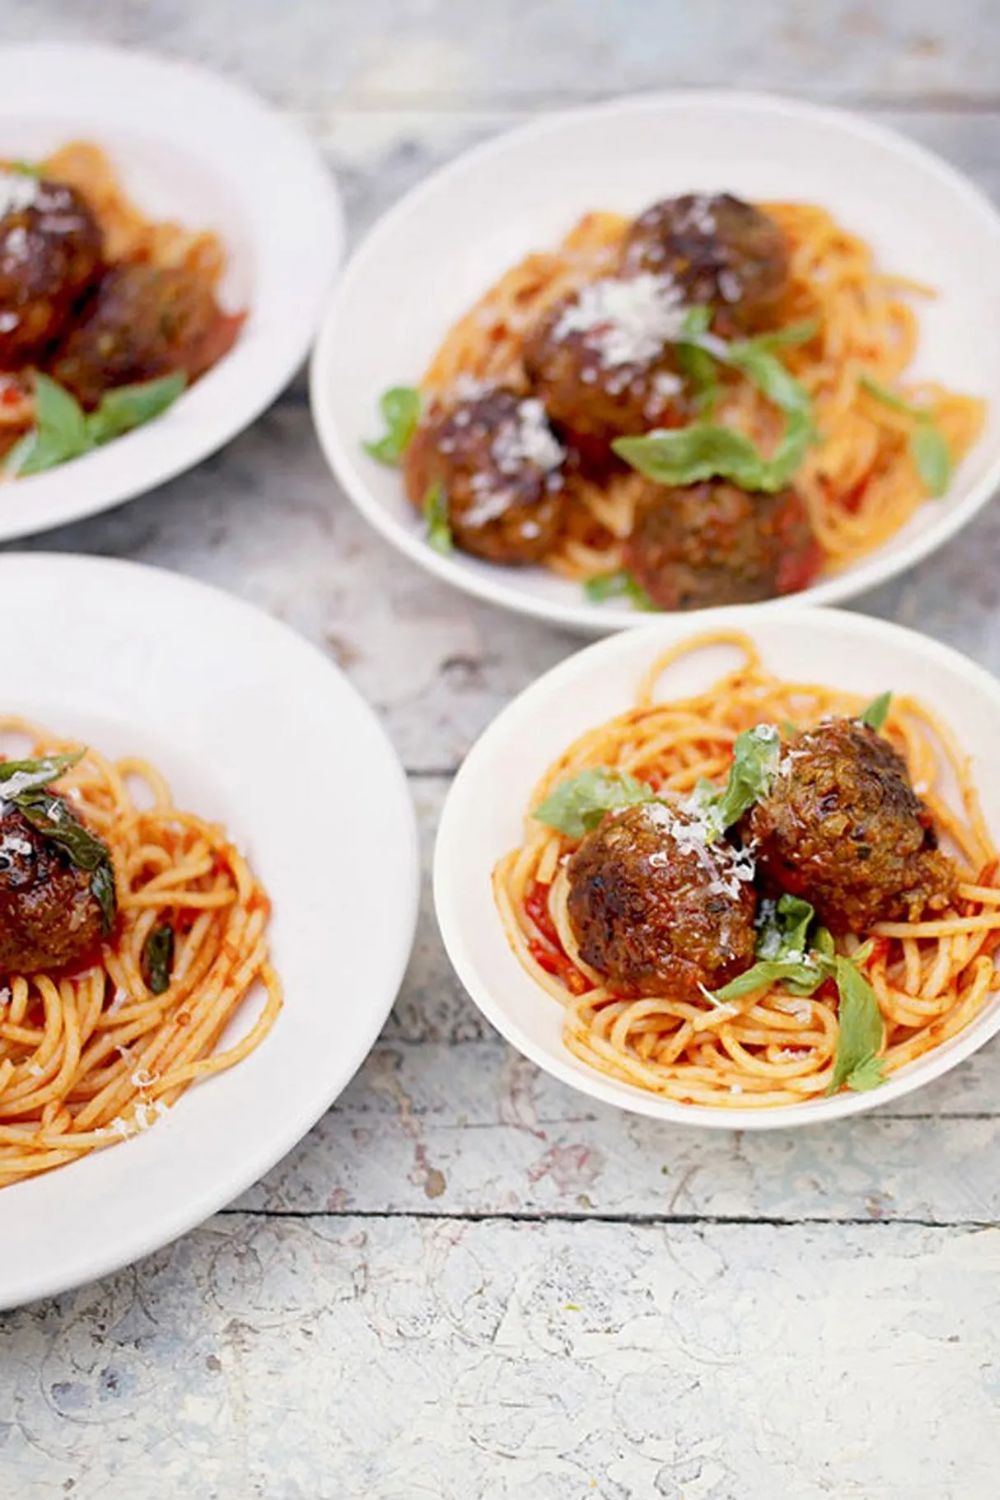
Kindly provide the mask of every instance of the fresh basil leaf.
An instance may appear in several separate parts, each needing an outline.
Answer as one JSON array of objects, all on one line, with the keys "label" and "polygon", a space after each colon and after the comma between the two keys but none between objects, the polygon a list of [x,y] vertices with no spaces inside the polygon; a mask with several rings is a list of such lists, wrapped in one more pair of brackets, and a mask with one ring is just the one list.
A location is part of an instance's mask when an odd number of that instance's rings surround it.
[{"label": "fresh basil leaf", "polygon": [[93,446],[83,409],[71,394],[50,377],[39,373],[34,377],[35,431],[27,435],[32,441],[17,444],[7,460],[6,472],[11,475],[26,476],[44,471],[86,452]]},{"label": "fresh basil leaf", "polygon": [[877,732],[883,727],[890,708],[893,695],[891,691],[886,691],[874,698],[865,708],[859,716],[861,722]]},{"label": "fresh basil leaf", "polygon": [[596,828],[607,812],[645,803],[655,799],[655,791],[648,784],[623,772],[600,766],[587,769],[558,784],[535,810],[532,815],[536,820],[572,838],[582,838],[584,834]]},{"label": "fresh basil leaf", "polygon": [[762,903],[758,917],[757,957],[761,959],[787,960],[791,954],[797,958],[808,952],[808,934],[815,917],[814,907],[804,899],[785,893],[774,903]]},{"label": "fresh basil leaf", "polygon": [[686,310],[681,326],[680,341],[692,340],[707,333],[711,325],[713,314],[712,308],[707,305],[693,305]]},{"label": "fresh basil leaf", "polygon": [[811,409],[810,398],[804,385],[790,373],[783,363],[757,340],[743,340],[729,345],[724,361],[741,372],[757,386],[767,398],[786,413],[809,413]]},{"label": "fresh basil leaf", "polygon": [[884,1026],[874,991],[855,963],[839,955],[834,961],[834,973],[839,995],[838,1022],[838,1038],[833,1073],[826,1093],[833,1094],[846,1084],[849,1088],[870,1089],[884,1081],[884,1067],[878,1054],[883,1042]]},{"label": "fresh basil leaf", "polygon": [[928,410],[908,401],[868,375],[862,374],[859,379],[861,387],[883,404],[894,410],[922,421],[928,419]]},{"label": "fresh basil leaf", "polygon": [[746,342],[761,350],[770,350],[779,347],[797,345],[807,342],[817,333],[819,325],[815,320],[803,320],[785,327],[758,334]]},{"label": "fresh basil leaf", "polygon": [[7,160],[4,166],[4,170],[21,175],[39,177],[43,176],[43,169],[41,165],[32,163],[23,159]]},{"label": "fresh basil leaf", "polygon": [[443,554],[453,551],[453,542],[446,499],[441,482],[435,482],[429,489],[424,501],[423,513],[427,527],[427,541],[434,549]]},{"label": "fresh basil leaf", "polygon": [[712,414],[720,393],[720,387],[715,362],[710,354],[696,343],[681,341],[676,348],[676,357],[682,374],[694,391],[694,404],[699,414],[706,417]]},{"label": "fresh basil leaf", "polygon": [[933,497],[939,497],[945,493],[949,484],[953,467],[952,459],[948,444],[938,428],[929,420],[923,420],[913,430],[909,437],[910,448],[922,481],[928,493]]},{"label": "fresh basil leaf", "polygon": [[783,437],[771,459],[766,459],[746,435],[732,428],[705,422],[698,422],[683,428],[614,439],[612,449],[636,470],[666,486],[684,486],[715,477],[727,479],[747,491],[775,492],[785,487],[802,461],[813,435],[810,419],[805,412],[790,414]]},{"label": "fresh basil leaf", "polygon": [[150,991],[154,994],[162,994],[169,988],[173,963],[175,944],[175,936],[173,928],[167,923],[153,929],[147,938],[143,948],[142,957],[143,976]]},{"label": "fresh basil leaf", "polygon": [[104,393],[97,407],[86,419],[86,428],[92,443],[101,445],[159,416],[175,401],[185,388],[187,376],[179,371],[153,380],[120,386]]},{"label": "fresh basil leaf", "polygon": [[113,871],[107,846],[79,821],[67,803],[60,797],[42,789],[35,788],[12,795],[8,792],[4,793],[38,832],[64,849],[72,863],[78,868],[91,874],[91,889],[101,908],[104,930],[109,931],[114,922],[116,899]]},{"label": "fresh basil leaf", "polygon": [[786,960],[761,960],[721,988],[713,991],[713,998],[723,1003],[740,998],[765,986],[783,982],[800,995],[812,994],[825,977],[822,966],[805,958],[798,961]]},{"label": "fresh basil leaf", "polygon": [[398,465],[410,442],[418,424],[421,411],[422,399],[420,391],[414,387],[401,386],[388,389],[380,398],[379,407],[387,429],[381,438],[363,443],[365,450],[378,461],[391,466]]},{"label": "fresh basil leaf", "polygon": [[616,571],[594,576],[586,581],[583,586],[586,597],[593,602],[602,602],[611,598],[626,597],[639,609],[649,611],[656,610],[656,605],[627,569],[621,569]]},{"label": "fresh basil leaf", "polygon": [[769,724],[761,724],[738,735],[733,745],[733,761],[725,788],[709,796],[702,793],[702,810],[715,836],[719,837],[742,816],[752,805],[770,792],[778,767],[780,755],[780,738],[776,728]]},{"label": "fresh basil leaf", "polygon": [[14,800],[22,793],[47,787],[66,771],[78,764],[86,752],[82,750],[30,760],[8,760],[0,762],[0,799]]}]

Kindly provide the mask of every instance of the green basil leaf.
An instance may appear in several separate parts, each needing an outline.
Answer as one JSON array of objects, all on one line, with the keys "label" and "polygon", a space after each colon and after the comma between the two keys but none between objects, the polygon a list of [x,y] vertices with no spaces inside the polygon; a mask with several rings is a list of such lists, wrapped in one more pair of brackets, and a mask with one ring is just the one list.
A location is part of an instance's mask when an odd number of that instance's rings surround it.
[{"label": "green basil leaf", "polygon": [[758,989],[781,982],[793,987],[796,994],[805,995],[812,994],[825,977],[822,966],[807,959],[797,961],[785,960],[761,960],[729,983],[713,992],[713,998],[723,1003],[740,998]]},{"label": "green basil leaf", "polygon": [[890,708],[893,695],[891,691],[886,691],[874,698],[866,707],[859,716],[861,722],[877,732],[883,727]]},{"label": "green basil leaf", "polygon": [[653,601],[628,570],[623,569],[595,576],[584,582],[584,592],[587,598],[593,602],[602,602],[610,598],[627,597],[638,609],[649,611],[657,609]]},{"label": "green basil leaf", "polygon": [[383,436],[375,440],[365,442],[363,446],[370,455],[382,463],[392,466],[399,465],[419,422],[422,400],[420,391],[414,387],[400,386],[388,389],[380,398],[379,407],[387,429]]},{"label": "green basil leaf", "polygon": [[87,432],[93,444],[103,444],[159,416],[175,401],[185,388],[187,376],[179,371],[156,379],[120,386],[104,393],[97,407],[86,419]]},{"label": "green basil leaf", "polygon": [[147,938],[143,948],[142,957],[143,976],[150,991],[155,994],[163,994],[169,987],[173,963],[175,944],[175,936],[173,928],[167,923],[154,928]]},{"label": "green basil leaf", "polygon": [[642,436],[623,437],[613,440],[612,449],[636,470],[667,486],[689,485],[714,477],[724,478],[749,491],[775,492],[785,487],[800,464],[813,437],[811,421],[805,412],[790,414],[783,437],[771,459],[766,459],[747,436],[733,428],[704,422],[669,431],[654,431]]},{"label": "green basil leaf", "polygon": [[30,760],[8,760],[0,762],[0,799],[14,800],[22,793],[47,787],[66,771],[78,764],[86,752],[82,750]]},{"label": "green basil leaf", "polygon": [[584,834],[596,828],[607,812],[655,800],[655,792],[651,786],[625,773],[605,767],[594,767],[583,771],[557,785],[532,814],[536,820],[572,838],[582,838]]},{"label": "green basil leaf", "polygon": [[68,804],[57,795],[35,788],[12,795],[5,793],[38,832],[65,850],[69,858],[76,867],[91,874],[91,889],[101,908],[105,932],[109,931],[114,922],[116,899],[113,871],[107,846],[78,820]]},{"label": "green basil leaf", "polygon": [[859,379],[861,387],[883,404],[896,411],[916,418],[922,421],[928,419],[929,415],[928,411],[908,401],[868,375],[862,374]]},{"label": "green basil leaf", "polygon": [[695,409],[703,416],[710,416],[719,397],[720,387],[715,362],[710,354],[696,343],[681,341],[676,346],[677,360],[682,374],[693,389]]},{"label": "green basil leaf", "polygon": [[21,175],[36,177],[40,177],[44,174],[41,165],[35,164],[23,159],[8,160],[4,165],[4,170]]},{"label": "green basil leaf", "polygon": [[754,803],[769,794],[777,772],[781,750],[779,733],[772,724],[761,724],[738,735],[733,746],[733,761],[725,788],[710,795],[702,794],[702,809],[714,834],[717,838],[741,818]]},{"label": "green basil leaf", "polygon": [[434,549],[443,554],[453,551],[453,542],[446,499],[441,482],[435,482],[429,489],[424,501],[423,513],[427,527],[427,541]]},{"label": "green basil leaf", "polygon": [[681,325],[680,341],[692,340],[708,332],[712,321],[713,313],[712,308],[707,305],[693,305],[687,309]]},{"label": "green basil leaf", "polygon": [[36,427],[33,434],[27,434],[34,441],[17,444],[7,460],[6,470],[9,475],[26,476],[41,472],[87,452],[93,445],[82,408],[70,392],[46,375],[36,374],[34,380],[35,414]]},{"label": "green basil leaf", "polygon": [[768,960],[788,960],[792,954],[797,959],[808,952],[808,934],[815,917],[814,907],[804,899],[785,893],[774,903],[762,903],[758,917],[757,958]]},{"label": "green basil leaf", "polygon": [[871,1089],[884,1080],[884,1068],[878,1054],[884,1037],[884,1027],[875,992],[856,965],[840,955],[834,962],[839,999],[838,1018],[838,1038],[833,1073],[826,1093],[833,1094],[845,1084],[850,1088]]},{"label": "green basil leaf", "polygon": [[792,375],[778,358],[756,340],[745,340],[730,344],[724,362],[739,370],[759,388],[765,396],[786,413],[809,413],[811,409],[810,398],[804,385]]},{"label": "green basil leaf", "polygon": [[945,493],[949,484],[953,468],[952,458],[947,442],[937,427],[929,420],[924,420],[912,430],[909,440],[912,454],[922,481],[928,493],[933,497],[939,497]]},{"label": "green basil leaf", "polygon": [[761,350],[769,350],[784,346],[798,345],[809,341],[818,331],[819,326],[816,320],[803,320],[778,329],[762,333],[744,342]]}]

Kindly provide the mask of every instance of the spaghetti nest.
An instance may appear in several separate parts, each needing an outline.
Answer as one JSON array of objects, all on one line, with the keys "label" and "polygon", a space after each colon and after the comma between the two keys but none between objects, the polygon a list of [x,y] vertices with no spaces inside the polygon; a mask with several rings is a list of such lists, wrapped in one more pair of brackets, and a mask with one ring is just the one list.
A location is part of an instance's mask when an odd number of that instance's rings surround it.
[{"label": "spaghetti nest", "polygon": [[[282,1006],[281,985],[269,961],[266,930],[270,904],[262,887],[222,829],[176,807],[162,775],[143,759],[110,761],[91,748],[56,788],[110,851],[118,897],[118,924],[90,961],[63,973],[8,974],[0,1005],[0,1186],[42,1172],[147,1129],[195,1080],[227,1069],[253,1051],[270,1030]],[[173,930],[174,951],[166,989],[153,993],[145,955],[150,935],[167,925]],[[214,1052],[221,1035],[259,980],[265,992],[264,1004],[251,1029],[227,1051]],[[39,727],[14,718],[2,718],[0,732],[29,737],[34,757],[76,749]]]},{"label": "spaghetti nest", "polygon": [[[566,861],[578,843],[534,820],[528,812],[523,843],[499,862],[493,876],[495,898],[511,946],[527,973],[565,1007],[564,1042],[571,1052],[598,1071],[668,1098],[693,1104],[747,1108],[790,1104],[818,1097],[830,1087],[838,1041],[838,999],[829,981],[805,999],[776,983],[722,1004],[707,992],[699,1003],[658,997],[621,998],[582,960],[567,911]],[[957,902],[931,920],[877,923],[870,932],[838,938],[838,949],[846,956],[858,953],[864,940],[874,939],[864,965],[885,1026],[881,1054],[885,1074],[894,1072],[963,1029],[983,1006],[994,983],[993,953],[1000,939],[1000,888],[997,853],[981,812],[965,758],[945,725],[918,701],[895,698],[883,731],[902,755],[944,847],[956,857],[960,875]],[[761,722],[809,727],[828,716],[856,716],[864,705],[859,697],[817,684],[784,682],[767,671],[752,641],[738,631],[716,631],[689,638],[657,659],[643,680],[633,709],[579,737],[547,771],[532,795],[530,809],[536,809],[557,784],[587,767],[606,766],[648,781],[659,793],[689,794],[704,777],[718,783],[727,775],[737,734]],[[681,656],[720,644],[738,648],[742,661],[704,692],[690,698],[659,702],[655,692],[665,670]]]},{"label": "spaghetti nest", "polygon": [[[918,414],[880,400],[862,380],[895,386],[915,355],[920,327],[911,299],[934,296],[931,288],[879,270],[870,245],[844,229],[822,207],[793,203],[760,204],[782,230],[789,252],[789,282],[778,327],[812,323],[816,330],[808,342],[782,351],[783,359],[808,392],[819,440],[808,452],[793,481],[805,501],[828,568],[844,566],[882,544],[905,524],[928,494],[910,443],[918,424],[930,420],[941,435],[954,463],[974,444],[984,420],[984,402],[931,383],[911,383],[900,393],[918,408]],[[422,379],[425,392],[446,393],[462,376],[528,389],[521,355],[527,333],[551,306],[586,283],[614,273],[631,221],[619,215],[597,212],[584,216],[555,251],[532,254],[506,273],[451,329]],[[644,484],[636,474],[617,473],[597,480],[575,474],[567,484],[568,506],[563,530],[545,562],[562,575],[580,581],[620,568]],[[782,431],[782,414],[748,380],[728,371],[716,420],[743,430],[765,454],[773,452]]]}]

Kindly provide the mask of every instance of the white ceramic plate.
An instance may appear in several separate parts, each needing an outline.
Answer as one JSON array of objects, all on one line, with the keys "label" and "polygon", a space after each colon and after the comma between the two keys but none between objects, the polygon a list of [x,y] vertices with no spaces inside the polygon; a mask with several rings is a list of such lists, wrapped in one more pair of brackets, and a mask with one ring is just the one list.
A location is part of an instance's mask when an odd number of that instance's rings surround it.
[{"label": "white ceramic plate", "polygon": [[[667,1100],[593,1072],[564,1048],[561,1038],[562,1008],[530,979],[510,949],[493,901],[489,877],[496,860],[519,842],[530,792],[545,769],[580,733],[631,707],[639,678],[660,651],[697,630],[723,626],[745,629],[757,642],[766,665],[780,676],[818,681],[872,696],[887,689],[918,696],[942,715],[969,754],[988,826],[1000,829],[1000,778],[994,769],[1000,730],[1000,683],[957,652],[901,627],[848,612],[787,608],[780,612],[746,608],[703,612],[696,623],[675,615],[655,625],[608,639],[576,654],[533,684],[500,714],[469,753],[445,804],[435,851],[434,892],[438,918],[448,953],[463,984],[489,1021],[530,1060],[583,1093],[629,1110],[685,1125],[758,1130],[801,1125],[857,1114],[896,1099],[945,1073],[1000,1030],[1000,995],[995,996],[966,1030],[892,1076],[889,1082],[869,1093],[844,1093],[798,1105],[755,1110],[692,1106]],[[714,648],[677,664],[660,684],[663,697],[682,696],[706,687],[735,658],[730,648]]]},{"label": "white ceramic plate", "polygon": [[694,189],[731,191],[751,199],[786,198],[821,202],[851,229],[869,239],[884,266],[938,287],[940,298],[920,310],[922,335],[915,371],[985,397],[990,407],[985,434],[957,471],[947,498],[924,505],[907,526],[873,555],[795,597],[799,603],[845,600],[915,563],[963,525],[1000,485],[1000,341],[985,335],[989,310],[1000,306],[1000,217],[984,197],[943,161],[894,133],[839,111],[757,94],[689,92],[635,98],[548,117],[470,151],[420,185],[382,219],[355,254],[332,296],[314,355],[311,376],[313,412],[328,461],[350,498],[387,539],[432,572],[472,594],[508,608],[593,633],[642,624],[645,617],[620,605],[586,603],[579,586],[539,569],[500,568],[459,553],[443,557],[429,547],[397,474],[380,466],[361,450],[361,440],[378,432],[377,397],[388,386],[416,382],[450,323],[523,254],[555,243],[586,210],[600,207],[633,214],[659,197]]},{"label": "white ceramic plate", "polygon": [[[136,753],[150,757],[168,776],[179,804],[223,821],[258,873],[274,904],[270,932],[273,962],[284,984],[286,1006],[260,1048],[233,1069],[195,1086],[146,1134],[0,1192],[0,1308],[54,1293],[113,1270],[166,1243],[208,1216],[261,1176],[306,1133],[344,1087],[369,1051],[394,1000],[412,944],[418,887],[415,821],[403,773],[381,727],[344,677],[314,648],[272,618],[201,584],[136,564],[62,556],[10,554],[0,557],[0,589],[9,618],[32,621],[4,660],[2,711],[24,713],[114,754]],[[247,1029],[257,1008],[251,999],[223,1039],[224,1046]]]},{"label": "white ceramic plate", "polygon": [[283,388],[307,354],[344,242],[340,200],[329,173],[305,137],[261,101],[226,80],[190,64],[114,49],[84,46],[40,45],[0,48],[0,154],[33,159],[72,139],[87,139],[106,149],[142,211],[218,232],[229,257],[220,299],[228,310],[248,309],[249,316],[232,351],[177,401],[162,418],[64,467],[0,486],[0,541],[40,531],[99,511],[148,490],[199,462],[255,419]]}]

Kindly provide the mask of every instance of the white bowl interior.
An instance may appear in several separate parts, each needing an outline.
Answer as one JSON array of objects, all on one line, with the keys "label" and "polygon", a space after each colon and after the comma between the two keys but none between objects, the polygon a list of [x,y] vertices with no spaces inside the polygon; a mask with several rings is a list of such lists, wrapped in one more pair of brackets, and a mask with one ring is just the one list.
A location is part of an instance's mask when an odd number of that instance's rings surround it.
[{"label": "white bowl interior", "polygon": [[[500,714],[468,755],[444,807],[435,856],[435,904],[446,947],[462,982],[485,1015],[510,1042],[540,1066],[586,1094],[629,1109],[679,1123],[726,1128],[764,1129],[827,1120],[871,1109],[932,1080],[978,1047],[1000,1027],[1000,997],[994,997],[968,1029],[900,1072],[878,1090],[763,1110],[698,1107],[676,1103],[595,1073],[567,1051],[561,1040],[562,1008],[529,978],[509,947],[492,898],[490,875],[496,860],[520,841],[524,811],[537,778],[577,735],[632,706],[637,682],[659,652],[693,632],[692,622],[675,617],[643,630],[624,633],[581,651],[534,683]],[[888,689],[916,695],[942,715],[968,753],[989,827],[1000,830],[1000,779],[993,770],[1000,729],[1000,683],[961,655],[902,627],[838,611],[789,609],[781,612],[738,609],[704,612],[697,627],[734,626],[753,635],[769,668],[785,678],[819,681],[871,696]],[[734,659],[731,648],[714,648],[678,662],[660,686],[663,697],[682,696],[706,686]]]},{"label": "white bowl interior", "polygon": [[0,541],[95,512],[149,489],[202,459],[250,422],[275,397],[306,355],[343,246],[342,215],[335,186],[314,150],[292,125],[241,89],[192,65],[109,48],[41,45],[0,49],[6,83],[0,101],[0,153],[32,159],[76,138],[91,141],[105,149],[142,213],[216,231],[224,245],[228,262],[220,297],[227,309],[248,311],[235,347],[160,419],[62,467],[0,487]]},{"label": "white bowl interior", "polygon": [[869,586],[909,563],[960,524],[1000,481],[1000,345],[983,336],[984,309],[1000,304],[1000,221],[988,202],[941,161],[891,133],[839,112],[762,96],[690,93],[635,99],[551,117],[474,150],[418,188],[386,216],[356,253],[332,298],[312,368],[314,412],[328,459],[356,504],[396,545],[448,580],[501,604],[595,631],[637,623],[636,613],[619,607],[586,605],[578,587],[540,570],[501,569],[458,554],[443,559],[424,544],[420,523],[403,497],[399,477],[364,454],[360,441],[377,429],[376,398],[388,385],[416,382],[451,322],[525,252],[554,244],[585,211],[601,207],[633,214],[658,197],[693,189],[732,191],[752,199],[817,200],[872,244],[883,266],[937,287],[940,296],[921,307],[922,340],[915,371],[985,397],[991,407],[985,434],[961,466],[945,499],[924,505],[909,524],[871,558],[797,596],[800,602],[829,601]]}]

